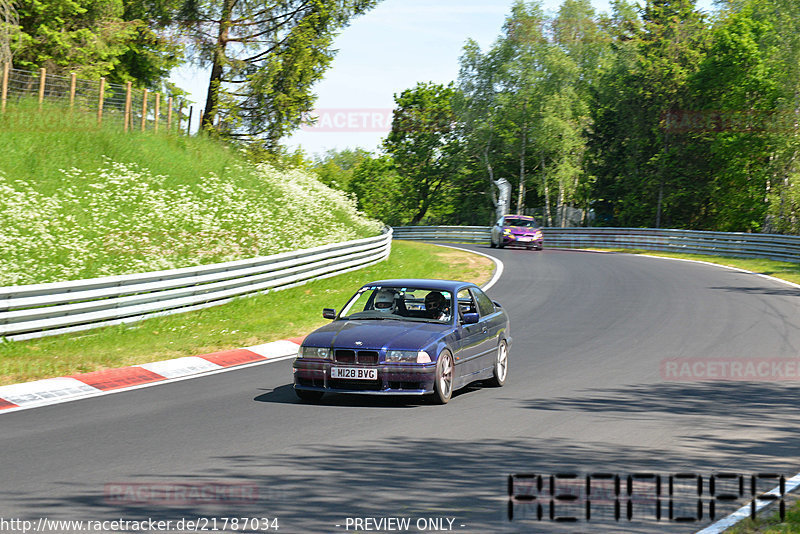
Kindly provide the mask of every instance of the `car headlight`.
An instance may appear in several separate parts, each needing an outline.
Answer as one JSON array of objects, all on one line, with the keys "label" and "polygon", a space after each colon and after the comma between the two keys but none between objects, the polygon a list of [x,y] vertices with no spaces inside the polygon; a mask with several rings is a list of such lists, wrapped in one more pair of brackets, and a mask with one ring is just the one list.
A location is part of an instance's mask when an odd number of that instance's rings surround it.
[{"label": "car headlight", "polygon": [[301,346],[298,351],[297,358],[309,358],[326,359],[330,359],[331,355],[331,349],[326,347],[319,347]]},{"label": "car headlight", "polygon": [[504,229],[503,232],[504,235],[511,235],[512,231],[508,229]]},{"label": "car headlight", "polygon": [[415,351],[393,350],[387,351],[385,361],[388,362],[421,363],[430,363],[431,361],[430,355],[424,351]]}]

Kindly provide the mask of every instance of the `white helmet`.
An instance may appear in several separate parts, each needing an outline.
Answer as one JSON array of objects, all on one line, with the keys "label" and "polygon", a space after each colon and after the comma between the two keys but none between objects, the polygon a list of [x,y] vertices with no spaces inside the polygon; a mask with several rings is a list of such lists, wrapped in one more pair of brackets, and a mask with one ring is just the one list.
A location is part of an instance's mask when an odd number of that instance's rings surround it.
[{"label": "white helmet", "polygon": [[394,310],[394,292],[387,290],[381,290],[376,293],[373,302],[373,307],[374,309],[383,313],[392,313]]}]

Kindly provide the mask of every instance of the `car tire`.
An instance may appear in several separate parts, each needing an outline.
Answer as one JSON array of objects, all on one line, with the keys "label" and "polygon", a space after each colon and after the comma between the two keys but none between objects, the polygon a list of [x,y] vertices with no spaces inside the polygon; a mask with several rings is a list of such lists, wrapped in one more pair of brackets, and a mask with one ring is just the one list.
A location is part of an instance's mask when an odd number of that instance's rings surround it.
[{"label": "car tire", "polygon": [[496,246],[495,242],[493,238],[490,238],[490,248],[496,248],[497,244]]},{"label": "car tire", "polygon": [[446,350],[438,356],[435,375],[433,400],[438,404],[447,404],[452,397],[454,381],[454,363],[453,358],[450,352]]},{"label": "car tire", "polygon": [[319,401],[323,397],[324,393],[320,391],[305,390],[299,389],[295,389],[295,392],[298,398],[304,401],[314,402]]},{"label": "car tire", "polygon": [[489,381],[490,386],[499,387],[504,385],[507,377],[508,369],[508,347],[506,341],[502,340],[499,344],[493,370],[493,376]]},{"label": "car tire", "polygon": [[502,241],[502,238],[500,238],[497,245],[500,249],[504,248],[505,245],[504,244]]}]

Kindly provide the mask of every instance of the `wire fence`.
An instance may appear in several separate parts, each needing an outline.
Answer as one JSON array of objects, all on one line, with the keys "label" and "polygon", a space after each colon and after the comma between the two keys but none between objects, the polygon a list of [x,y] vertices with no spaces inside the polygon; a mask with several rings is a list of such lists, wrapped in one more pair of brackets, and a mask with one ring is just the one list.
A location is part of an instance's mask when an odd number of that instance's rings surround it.
[{"label": "wire fence", "polygon": [[52,74],[43,68],[38,71],[29,71],[11,68],[7,63],[0,66],[0,112],[5,112],[7,108],[27,99],[36,98],[41,106],[44,102],[61,104],[70,108],[96,114],[98,125],[108,121],[118,122],[125,131],[166,130],[190,132],[194,107],[190,105],[181,97],[132,87],[130,81],[126,85],[109,83],[102,77],[96,80],[79,79],[74,73],[68,76]]}]

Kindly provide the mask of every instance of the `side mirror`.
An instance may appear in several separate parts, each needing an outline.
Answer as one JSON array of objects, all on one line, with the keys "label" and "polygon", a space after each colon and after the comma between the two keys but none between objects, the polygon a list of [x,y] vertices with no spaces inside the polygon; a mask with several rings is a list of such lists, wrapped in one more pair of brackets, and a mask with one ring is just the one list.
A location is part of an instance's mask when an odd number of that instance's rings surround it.
[{"label": "side mirror", "polygon": [[465,313],[463,316],[463,323],[468,325],[470,324],[474,324],[478,323],[479,319],[479,317],[478,313]]},{"label": "side mirror", "polygon": [[324,308],[323,311],[323,318],[332,320],[336,318],[336,310],[334,309],[328,308]]}]

